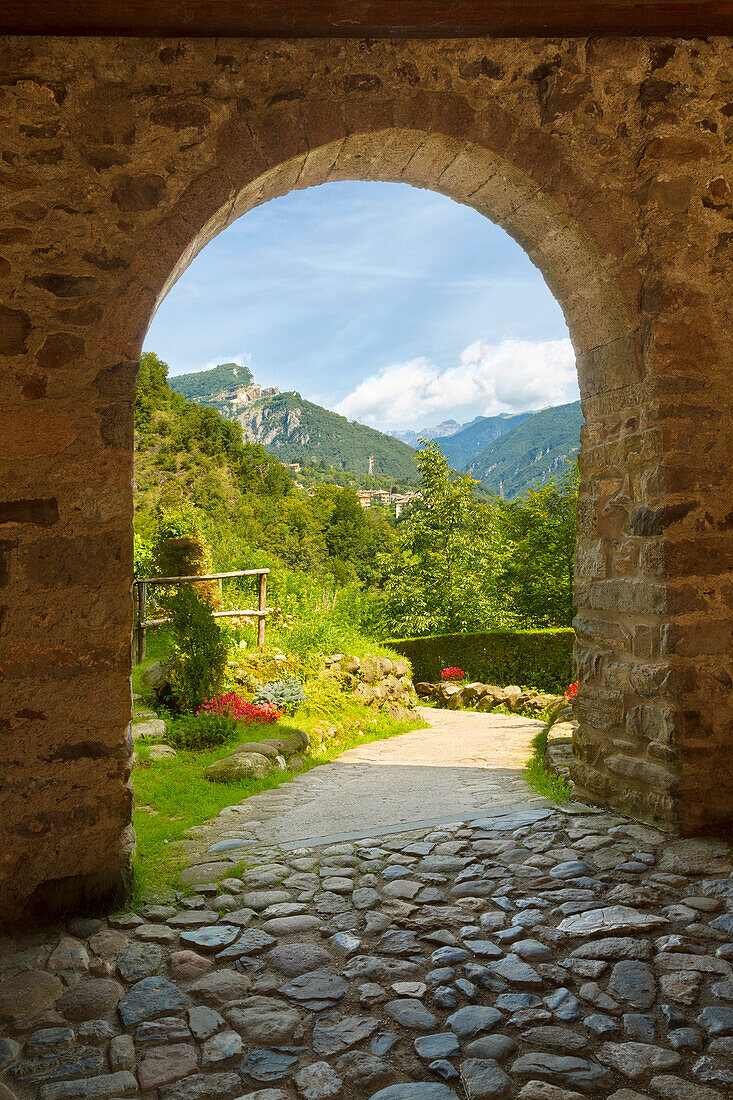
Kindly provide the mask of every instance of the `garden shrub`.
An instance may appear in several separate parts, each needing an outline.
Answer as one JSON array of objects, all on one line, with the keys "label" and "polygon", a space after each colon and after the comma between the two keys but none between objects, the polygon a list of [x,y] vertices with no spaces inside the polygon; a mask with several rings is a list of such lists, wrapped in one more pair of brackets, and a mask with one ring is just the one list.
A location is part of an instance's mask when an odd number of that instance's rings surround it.
[{"label": "garden shrub", "polygon": [[288,714],[294,714],[297,709],[305,703],[306,697],[302,682],[294,677],[269,682],[265,684],[258,690],[253,699],[255,705],[270,704],[274,706]]},{"label": "garden shrub", "polygon": [[389,640],[387,644],[411,660],[416,681],[438,681],[445,665],[459,665],[469,681],[480,681],[504,686],[511,684],[534,687],[544,691],[562,693],[571,679],[574,632],[571,628],[546,629],[436,635],[427,637]]},{"label": "garden shrub", "polygon": [[237,720],[225,714],[200,713],[197,715],[169,722],[168,741],[177,748],[199,751],[217,747],[229,741],[237,731]]},{"label": "garden shrub", "polygon": [[184,585],[179,588],[170,605],[171,622],[170,627],[171,646],[166,664],[174,696],[181,711],[193,714],[197,712],[205,700],[220,693],[226,672],[231,640],[231,630],[212,616],[210,606],[193,585]]}]

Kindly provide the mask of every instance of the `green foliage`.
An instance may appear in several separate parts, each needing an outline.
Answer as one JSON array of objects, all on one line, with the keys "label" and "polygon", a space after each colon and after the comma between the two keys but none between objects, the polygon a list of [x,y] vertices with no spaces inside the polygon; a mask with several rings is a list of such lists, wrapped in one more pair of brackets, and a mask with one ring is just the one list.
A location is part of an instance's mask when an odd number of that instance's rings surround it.
[{"label": "green foliage", "polygon": [[219,694],[223,685],[231,643],[231,631],[218,620],[212,617],[210,606],[192,585],[181,585],[170,603],[171,622],[170,627],[171,647],[167,665],[175,698],[182,712],[195,713],[206,698]]},{"label": "green foliage", "polygon": [[227,715],[203,713],[197,716],[193,715],[178,719],[173,719],[168,722],[168,742],[177,748],[199,751],[220,746],[231,740],[237,732],[237,720]]},{"label": "green foliage", "polygon": [[134,535],[134,575],[136,579],[146,577],[151,574],[153,567],[153,545],[152,540],[146,539],[142,536],[136,533]]},{"label": "green foliage", "polygon": [[548,408],[534,414],[492,442],[471,461],[470,472],[497,495],[502,484],[504,496],[512,500],[538,482],[545,482],[564,469],[569,461],[576,459],[579,452],[579,437],[583,419],[580,402]]},{"label": "green foliage", "polygon": [[306,696],[303,684],[297,677],[289,677],[276,681],[271,681],[260,687],[254,696],[252,702],[256,705],[271,704],[290,715],[294,714],[296,710],[306,702]]},{"label": "green foliage", "polygon": [[571,788],[562,776],[550,773],[546,770],[543,760],[540,756],[536,755],[530,759],[525,768],[524,775],[529,785],[539,794],[543,797],[560,804],[568,803],[572,796]]},{"label": "green foliage", "polygon": [[531,623],[537,626],[570,625],[574,617],[573,587],[577,521],[578,472],[574,465],[560,478],[554,477],[530,490],[516,500],[502,504],[498,514],[502,543],[511,550],[503,559],[497,574],[497,583],[505,598],[507,608],[518,622]]},{"label": "green foliage", "polygon": [[443,667],[456,664],[466,672],[468,681],[478,681],[500,685],[515,684],[534,687],[544,691],[562,693],[572,678],[572,659],[574,631],[570,629],[549,629],[448,635],[403,639],[391,639],[388,644],[411,661],[416,681],[438,682]]},{"label": "green foliage", "polygon": [[156,512],[155,528],[151,549],[151,562],[155,575],[163,577],[204,575],[212,571],[211,553],[201,529],[201,525],[195,510],[189,503],[185,502],[177,508],[159,506]]},{"label": "green foliage", "polygon": [[452,476],[439,445],[430,440],[417,455],[423,504],[412,507],[397,527],[394,553],[382,558],[384,601],[382,613],[386,628],[395,633],[415,633],[454,632],[477,629],[488,623],[502,623],[502,608],[496,593],[486,582],[499,553],[493,510],[474,499],[475,481],[466,476]]}]

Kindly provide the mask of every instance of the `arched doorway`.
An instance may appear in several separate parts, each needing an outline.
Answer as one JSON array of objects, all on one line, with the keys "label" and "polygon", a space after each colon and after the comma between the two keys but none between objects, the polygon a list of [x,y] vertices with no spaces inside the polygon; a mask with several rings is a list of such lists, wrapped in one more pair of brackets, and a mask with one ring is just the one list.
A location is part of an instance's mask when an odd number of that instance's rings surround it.
[{"label": "arched doorway", "polygon": [[[12,165],[16,199],[3,243],[11,260],[2,323],[8,364],[3,442],[10,466],[0,548],[10,585],[4,627],[8,641],[8,726],[23,751],[8,755],[3,867],[6,916],[16,917],[24,905],[52,909],[116,893],[130,853],[129,718],[132,410],[136,360],[155,306],[198,250],[233,219],[277,194],[332,179],[400,180],[446,193],[498,222],[523,245],[563,307],[577,355],[585,420],[577,568],[580,739],[575,777],[580,790],[634,815],[685,829],[727,825],[731,816],[733,775],[713,748],[726,744],[729,619],[721,587],[731,530],[725,491],[726,391],[708,296],[724,284],[724,258],[711,267],[717,232],[690,202],[707,184],[697,169],[681,178],[658,166],[671,156],[715,167],[714,138],[648,138],[658,122],[649,90],[641,135],[636,88],[652,62],[645,44],[599,43],[580,59],[576,44],[528,43],[421,45],[302,44],[279,51],[266,44],[234,44],[225,52],[204,41],[166,47],[80,46],[75,68],[51,40],[37,49],[46,77],[19,83],[20,112],[77,142],[62,171],[51,147],[34,154],[33,169]],[[700,228],[684,259],[688,275],[708,272],[705,285],[663,271],[677,224]],[[639,75],[623,104],[612,103],[603,75],[626,67]],[[700,552],[708,553],[710,588],[685,578],[703,573]]]}]

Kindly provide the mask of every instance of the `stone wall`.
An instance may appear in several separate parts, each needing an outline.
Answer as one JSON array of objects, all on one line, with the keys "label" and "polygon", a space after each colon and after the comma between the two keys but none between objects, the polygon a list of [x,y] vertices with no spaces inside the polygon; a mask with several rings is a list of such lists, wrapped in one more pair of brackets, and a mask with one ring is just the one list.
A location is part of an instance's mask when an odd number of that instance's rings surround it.
[{"label": "stone wall", "polygon": [[733,53],[730,40],[453,40],[444,42],[17,39],[0,44],[0,109],[6,121],[0,168],[0,629],[2,673],[0,728],[0,908],[5,918],[110,899],[125,886],[131,848],[130,698],[132,409],[136,359],[156,304],[203,245],[235,218],[277,194],[333,179],[399,180],[447,193],[499,222],[523,245],[563,307],[577,353],[584,414],[578,571],[578,732],[574,778],[580,790],[636,815],[690,830],[728,825],[733,817],[733,720],[730,639],[733,620],[731,462],[731,247],[730,137],[733,126]]}]

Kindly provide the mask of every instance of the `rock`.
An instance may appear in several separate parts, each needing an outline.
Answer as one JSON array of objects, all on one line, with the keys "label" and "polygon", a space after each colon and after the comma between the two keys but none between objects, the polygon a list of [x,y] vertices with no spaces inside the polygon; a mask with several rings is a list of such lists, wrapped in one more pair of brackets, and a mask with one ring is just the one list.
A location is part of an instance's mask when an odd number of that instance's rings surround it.
[{"label": "rock", "polygon": [[646,963],[634,960],[622,960],[613,967],[608,985],[608,991],[611,995],[616,996],[638,1008],[646,1009],[652,1006],[656,997],[656,984],[652,970]]},{"label": "rock", "polygon": [[615,905],[590,910],[565,918],[558,926],[558,930],[571,936],[586,937],[604,936],[617,932],[639,932],[659,928],[669,923],[667,919],[650,913],[644,913],[626,906]]},{"label": "rock", "polygon": [[733,1009],[716,1006],[711,1006],[703,1009],[697,1018],[697,1023],[712,1037],[733,1035]]},{"label": "rock", "polygon": [[256,1080],[268,1082],[281,1079],[289,1074],[291,1069],[298,1062],[298,1055],[289,1053],[284,1050],[272,1050],[262,1049],[252,1051],[242,1067],[242,1072]]},{"label": "rock", "polygon": [[496,1060],[502,1060],[515,1052],[517,1044],[512,1038],[502,1034],[493,1034],[491,1035],[483,1035],[467,1044],[464,1052],[470,1056],[480,1058],[488,1058]]},{"label": "rock", "polygon": [[43,1054],[33,1058],[27,1058],[12,1065],[9,1072],[14,1081],[23,1086],[30,1087],[61,1079],[65,1080],[91,1077],[107,1071],[107,1064],[103,1053],[99,1048],[91,1046],[74,1046],[58,1051]]},{"label": "rock", "polygon": [[554,1084],[578,1089],[583,1092],[601,1092],[612,1087],[613,1079],[607,1070],[596,1064],[580,1058],[569,1056],[561,1056],[537,1052],[519,1056],[512,1065],[511,1072],[521,1077],[532,1077]]},{"label": "rock", "polygon": [[74,970],[85,972],[89,970],[89,955],[84,945],[75,937],[63,937],[49,958],[47,966],[48,970],[55,972],[62,972],[68,970]]},{"label": "rock", "polygon": [[117,1005],[124,992],[122,984],[110,979],[91,979],[82,982],[73,988],[66,991],[57,1003],[58,1010],[69,1020],[79,1022],[104,1017],[110,1013]]},{"label": "rock", "polygon": [[169,687],[168,676],[166,670],[161,662],[153,662],[142,674],[143,681],[160,699]]},{"label": "rock", "polygon": [[206,954],[220,951],[234,943],[241,931],[239,926],[227,924],[215,924],[191,929],[186,929],[180,933],[180,940],[185,946]]},{"label": "rock", "polygon": [[671,1075],[660,1075],[652,1078],[650,1084],[653,1091],[665,1100],[724,1100],[723,1094],[716,1090],[701,1085],[697,1085],[687,1080]]},{"label": "rock", "polygon": [[[31,1034],[26,1041],[24,1051],[26,1056],[33,1056],[63,1049],[72,1045],[74,1041],[74,1031],[68,1027],[53,1027],[41,1029]],[[17,1043],[13,1043],[13,1047],[17,1049],[12,1057],[7,1060],[5,1065],[16,1059],[21,1049]],[[7,1043],[12,1043],[12,1040],[3,1040]]]},{"label": "rock", "polygon": [[202,1068],[221,1067],[230,1064],[240,1057],[243,1051],[243,1045],[241,1037],[236,1032],[229,1030],[224,1030],[208,1038],[203,1044],[201,1062]]},{"label": "rock", "polygon": [[89,945],[96,956],[104,958],[109,958],[117,955],[128,943],[127,937],[121,932],[117,930],[105,928],[90,938]]},{"label": "rock", "polygon": [[206,779],[216,782],[232,782],[240,779],[249,778],[262,779],[270,775],[273,769],[272,765],[265,756],[259,753],[238,753],[213,762],[203,771]]},{"label": "rock", "polygon": [[187,1010],[188,1025],[193,1036],[198,1040],[205,1040],[215,1033],[225,1022],[218,1012],[209,1007],[197,1005]]},{"label": "rock", "polygon": [[704,874],[722,874],[727,875],[733,872],[733,853],[729,844],[722,840],[706,838],[690,838],[672,842],[664,847],[659,862],[659,870],[681,875]]},{"label": "rock", "polygon": [[461,1062],[461,1079],[471,1100],[484,1100],[484,1098],[499,1098],[507,1095],[511,1087],[511,1080],[495,1061],[487,1059],[468,1058]]},{"label": "rock", "polygon": [[171,759],[177,757],[177,750],[170,745],[166,744],[156,744],[151,746],[148,755],[150,760],[154,762],[158,762],[165,759]]},{"label": "rock", "polygon": [[597,1055],[599,1061],[616,1069],[631,1079],[639,1078],[651,1070],[666,1069],[677,1065],[682,1060],[676,1052],[648,1044],[633,1042],[604,1042],[599,1049]]},{"label": "rock", "polygon": [[320,1011],[324,1009],[335,1007],[348,991],[348,983],[343,977],[331,974],[324,970],[315,970],[301,975],[280,989],[280,993],[290,999],[313,1011]]},{"label": "rock", "polygon": [[189,1028],[184,1020],[176,1016],[171,1016],[141,1022],[138,1026],[135,1033],[135,1042],[138,1049],[172,1043],[187,1042],[191,1037]]},{"label": "rock", "polygon": [[232,1073],[220,1073],[218,1074],[197,1074],[186,1078],[171,1085],[163,1086],[159,1092],[160,1100],[231,1100],[241,1095],[242,1087],[242,1081],[238,1074]]},{"label": "rock", "polygon": [[134,1067],[135,1061],[135,1047],[131,1036],[127,1035],[117,1035],[112,1038],[109,1049],[109,1061],[110,1067],[113,1071],[124,1070],[130,1070]]},{"label": "rock", "polygon": [[155,718],[155,719],[139,722],[133,722],[131,727],[133,740],[134,741],[144,738],[148,740],[162,742],[167,735],[167,725],[165,721]]},{"label": "rock", "polygon": [[[168,961],[172,977],[177,981],[190,981],[194,980],[211,969],[213,965],[213,961],[189,950],[184,950],[171,953]],[[126,980],[136,980],[130,978]]]},{"label": "rock", "polygon": [[226,1005],[245,996],[251,983],[251,978],[247,975],[231,969],[224,968],[212,972],[196,980],[189,988],[190,995],[203,1001],[207,1004],[217,1006]]},{"label": "rock", "polygon": [[450,1031],[421,1037],[414,1041],[414,1047],[419,1056],[428,1061],[441,1058],[450,1058],[460,1053],[460,1044],[455,1034]]},{"label": "rock", "polygon": [[354,1088],[359,1096],[364,1095],[368,1089],[370,1095],[372,1089],[390,1080],[393,1076],[393,1068],[388,1062],[372,1053],[358,1050],[352,1050],[340,1056],[335,1063],[336,1072],[348,1085]]},{"label": "rock", "polygon": [[123,979],[130,984],[156,973],[162,964],[162,951],[160,946],[154,943],[133,943],[126,944],[119,952],[116,962],[118,972]]},{"label": "rock", "polygon": [[[282,944],[272,949],[267,956],[268,963],[275,970],[290,977],[295,977],[316,969],[328,966],[332,960],[330,953],[324,948],[319,945],[305,942]],[[339,933],[338,935],[348,935],[348,933]]]},{"label": "rock", "polygon": [[407,1083],[393,1084],[372,1095],[370,1100],[457,1100],[457,1095],[454,1090],[444,1084],[433,1082],[413,1082]]},{"label": "rock", "polygon": [[327,1100],[340,1094],[343,1082],[325,1060],[312,1063],[294,1076],[294,1080],[300,1094],[307,1100]]},{"label": "rock", "polygon": [[54,1003],[62,995],[64,987],[57,977],[44,971],[34,970],[27,970],[0,984],[0,1021],[9,1022],[36,1015]]},{"label": "rock", "polygon": [[177,986],[161,976],[151,976],[143,979],[132,986],[118,1004],[118,1010],[124,1026],[130,1027],[147,1020],[151,1020],[163,1015],[167,1012],[176,1011],[187,1006],[187,998]]},{"label": "rock", "polygon": [[271,933],[274,937],[314,931],[321,927],[321,921],[316,917],[309,915],[300,915],[275,918],[265,921],[262,926],[263,932]]},{"label": "rock", "polygon": [[524,1033],[523,1038],[532,1045],[555,1048],[567,1051],[573,1051],[581,1049],[587,1045],[588,1041],[584,1035],[564,1027],[551,1025],[534,1027]]},{"label": "rock", "polygon": [[481,1032],[490,1031],[503,1018],[502,1013],[495,1008],[477,1005],[469,1005],[459,1009],[447,1018],[446,1022],[453,1032],[462,1038],[469,1038]]},{"label": "rock", "polygon": [[105,1100],[112,1097],[128,1097],[138,1093],[138,1082],[130,1071],[120,1071],[115,1073],[101,1075],[81,1080],[50,1083],[41,1087],[38,1095],[40,1100]]},{"label": "rock", "polygon": [[298,1012],[277,999],[260,996],[254,996],[246,999],[243,1005],[234,1006],[224,1011],[229,1024],[251,1045],[276,1046],[288,1045],[300,1023],[300,1016]]},{"label": "rock", "polygon": [[379,1027],[379,1021],[372,1017],[342,1015],[336,1014],[323,1014],[317,1020],[313,1029],[312,1043],[314,1051],[318,1054],[329,1056],[336,1053],[340,1053],[371,1035]]},{"label": "rock", "polygon": [[137,1074],[141,1089],[145,1091],[155,1089],[178,1080],[195,1072],[198,1067],[197,1049],[192,1045],[183,1043],[153,1047],[146,1052],[137,1068]]},{"label": "rock", "polygon": [[429,1030],[437,1026],[438,1022],[436,1017],[418,1000],[410,998],[401,998],[389,1002],[384,1006],[384,1010],[388,1015],[402,1026],[414,1030]]}]

